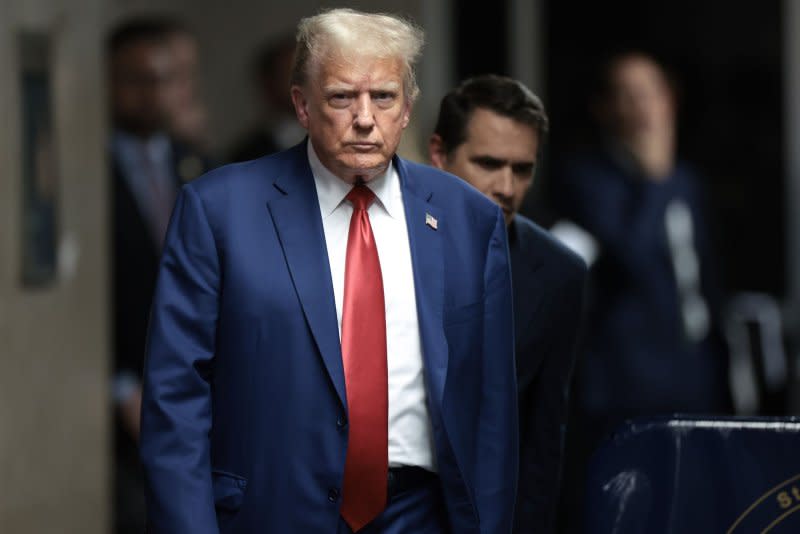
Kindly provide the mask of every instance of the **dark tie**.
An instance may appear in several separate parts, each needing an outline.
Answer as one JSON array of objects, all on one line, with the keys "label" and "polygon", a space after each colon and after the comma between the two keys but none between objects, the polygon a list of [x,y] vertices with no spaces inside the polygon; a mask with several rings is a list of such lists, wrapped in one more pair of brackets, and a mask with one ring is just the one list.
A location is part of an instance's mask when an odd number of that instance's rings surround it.
[{"label": "dark tie", "polygon": [[152,235],[158,250],[161,251],[174,204],[176,192],[174,188],[169,185],[171,180],[169,176],[165,176],[163,170],[155,160],[148,145],[142,144],[142,162],[147,182],[149,207],[151,211],[150,223]]},{"label": "dark tie", "polygon": [[342,351],[349,416],[349,435],[342,494],[343,499],[340,514],[355,533],[380,514],[386,506],[388,463],[388,387],[386,343],[386,328],[383,285],[378,253],[367,211],[375,196],[369,188],[362,184],[355,186],[346,197],[354,206],[350,223],[346,257],[342,327]]}]

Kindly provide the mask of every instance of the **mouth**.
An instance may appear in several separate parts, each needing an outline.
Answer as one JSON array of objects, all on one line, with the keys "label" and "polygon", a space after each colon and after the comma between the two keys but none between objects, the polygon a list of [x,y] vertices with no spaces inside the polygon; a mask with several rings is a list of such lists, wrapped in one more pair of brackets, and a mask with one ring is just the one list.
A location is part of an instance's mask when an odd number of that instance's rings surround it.
[{"label": "mouth", "polygon": [[377,143],[357,142],[355,143],[348,143],[347,146],[358,152],[366,152],[373,151],[379,148],[379,146]]}]

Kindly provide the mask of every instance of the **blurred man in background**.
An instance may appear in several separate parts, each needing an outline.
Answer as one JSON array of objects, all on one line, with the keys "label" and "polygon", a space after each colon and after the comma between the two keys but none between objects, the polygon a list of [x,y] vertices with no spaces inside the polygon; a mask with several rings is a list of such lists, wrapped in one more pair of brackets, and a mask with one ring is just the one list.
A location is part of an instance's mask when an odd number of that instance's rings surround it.
[{"label": "blurred man in background", "polygon": [[[170,39],[176,28],[174,21],[158,18],[140,18],[123,22],[111,32],[108,42],[111,112],[113,124],[109,145],[112,176],[112,287],[114,372],[113,395],[115,406],[115,532],[144,532],[144,493],[136,445],[138,439],[141,396],[141,378],[147,323],[159,258],[168,222],[180,184],[204,170],[203,160],[168,134],[179,74],[175,54]],[[196,161],[193,174],[187,174],[186,161]]]},{"label": "blurred man in background", "polygon": [[586,268],[583,261],[528,219],[517,213],[533,181],[541,146],[548,128],[548,119],[542,102],[524,84],[510,78],[488,75],[467,80],[443,98],[436,127],[429,145],[431,162],[437,167],[459,176],[497,203],[503,210],[507,227],[512,275],[520,431],[520,467],[515,529],[517,533],[553,533],[558,492],[569,379],[571,375],[582,308]]},{"label": "blurred man in background", "polygon": [[553,188],[558,212],[588,233],[597,245],[598,257],[592,268],[591,295],[584,350],[576,371],[575,413],[568,437],[568,476],[573,490],[565,503],[571,517],[582,488],[584,463],[601,438],[626,418],[680,412],[720,413],[730,410],[726,375],[726,351],[719,328],[719,299],[710,267],[711,254],[700,182],[692,169],[676,157],[676,95],[663,69],[652,58],[640,53],[628,53],[612,58],[607,65],[596,109],[605,136],[599,149],[572,159],[554,179]]},{"label": "blurred man in background", "polygon": [[[173,20],[167,36],[167,43],[171,50],[174,64],[174,76],[170,85],[170,95],[168,109],[169,131],[175,138],[201,154],[210,154],[210,135],[208,121],[208,112],[199,90],[199,47],[196,38],[187,26]],[[190,168],[182,169],[186,174],[198,174]]]},{"label": "blurred man in background", "polygon": [[236,144],[231,151],[230,160],[235,162],[254,159],[289,148],[301,140],[305,135],[305,131],[297,121],[290,95],[290,79],[295,50],[295,39],[293,34],[287,34],[266,44],[258,54],[254,62],[253,71],[253,80],[260,107],[256,123]]}]

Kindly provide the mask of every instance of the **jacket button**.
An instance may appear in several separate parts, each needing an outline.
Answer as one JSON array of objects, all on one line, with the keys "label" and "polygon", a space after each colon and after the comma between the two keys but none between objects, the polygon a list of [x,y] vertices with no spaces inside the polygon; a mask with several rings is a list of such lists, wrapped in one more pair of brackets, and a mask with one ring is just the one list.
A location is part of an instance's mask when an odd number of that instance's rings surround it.
[{"label": "jacket button", "polygon": [[341,429],[345,427],[347,423],[347,422],[344,416],[339,416],[337,420],[337,427]]},{"label": "jacket button", "polygon": [[340,494],[339,490],[335,488],[331,488],[328,493],[328,500],[331,502],[336,502],[339,498]]}]

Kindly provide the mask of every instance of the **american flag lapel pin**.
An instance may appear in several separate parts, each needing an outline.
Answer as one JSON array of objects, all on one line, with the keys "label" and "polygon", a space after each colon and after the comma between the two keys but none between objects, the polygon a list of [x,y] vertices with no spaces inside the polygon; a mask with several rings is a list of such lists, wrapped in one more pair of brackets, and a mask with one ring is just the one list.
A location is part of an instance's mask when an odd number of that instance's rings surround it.
[{"label": "american flag lapel pin", "polygon": [[433,230],[437,230],[438,228],[438,220],[429,213],[426,213],[425,220],[425,224],[432,228]]}]

